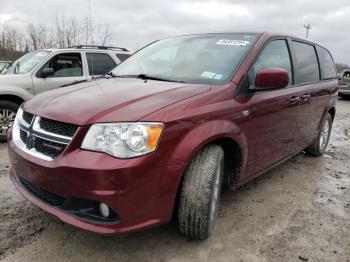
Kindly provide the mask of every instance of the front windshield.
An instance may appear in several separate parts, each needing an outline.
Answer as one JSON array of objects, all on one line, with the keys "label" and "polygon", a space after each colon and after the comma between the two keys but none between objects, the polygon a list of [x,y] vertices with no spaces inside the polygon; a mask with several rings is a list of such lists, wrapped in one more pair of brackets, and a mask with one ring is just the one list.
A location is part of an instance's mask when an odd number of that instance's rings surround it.
[{"label": "front windshield", "polygon": [[128,77],[146,76],[170,81],[209,84],[217,84],[226,82],[231,79],[233,73],[237,68],[254,42],[257,36],[256,34],[206,34],[204,35],[195,35],[176,37],[158,41],[144,48],[116,67],[112,72],[113,76]]},{"label": "front windshield", "polygon": [[4,74],[25,74],[29,72],[45,58],[50,52],[51,51],[45,51],[41,50],[39,51],[35,51],[28,53],[20,58],[14,62],[12,64],[7,70]]}]

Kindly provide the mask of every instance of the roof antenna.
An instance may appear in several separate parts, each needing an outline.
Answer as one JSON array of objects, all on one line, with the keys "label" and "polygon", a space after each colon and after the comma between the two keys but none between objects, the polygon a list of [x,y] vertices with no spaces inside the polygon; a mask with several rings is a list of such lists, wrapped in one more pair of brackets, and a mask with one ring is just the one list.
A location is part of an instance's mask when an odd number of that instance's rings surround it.
[{"label": "roof antenna", "polygon": [[312,28],[310,24],[306,25],[303,25],[303,26],[306,30],[306,38],[308,38],[309,34],[309,32],[311,29]]}]

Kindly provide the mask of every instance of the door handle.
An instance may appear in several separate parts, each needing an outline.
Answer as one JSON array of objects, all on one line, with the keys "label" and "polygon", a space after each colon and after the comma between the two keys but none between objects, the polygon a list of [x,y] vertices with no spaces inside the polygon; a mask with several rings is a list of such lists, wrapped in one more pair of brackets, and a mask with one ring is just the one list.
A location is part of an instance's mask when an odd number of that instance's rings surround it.
[{"label": "door handle", "polygon": [[290,104],[296,104],[301,101],[301,97],[293,97],[289,100]]},{"label": "door handle", "polygon": [[301,97],[303,100],[307,100],[311,98],[311,95],[309,94],[305,94]]}]

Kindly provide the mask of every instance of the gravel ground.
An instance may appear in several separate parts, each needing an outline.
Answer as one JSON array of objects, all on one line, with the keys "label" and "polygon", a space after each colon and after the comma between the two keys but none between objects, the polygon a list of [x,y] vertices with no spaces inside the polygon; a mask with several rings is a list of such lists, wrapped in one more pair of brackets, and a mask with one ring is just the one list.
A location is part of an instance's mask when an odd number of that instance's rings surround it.
[{"label": "gravel ground", "polygon": [[149,230],[124,236],[106,237],[81,231],[62,223],[56,218],[46,214],[23,199],[12,185],[7,175],[9,167],[5,144],[0,146],[0,261],[166,261],[350,261],[350,160],[350,100],[339,100],[331,141],[326,155],[319,158],[309,157],[301,153],[273,170],[233,192],[226,192],[222,197],[218,223],[214,235],[206,241],[190,241],[178,234],[175,223]]}]

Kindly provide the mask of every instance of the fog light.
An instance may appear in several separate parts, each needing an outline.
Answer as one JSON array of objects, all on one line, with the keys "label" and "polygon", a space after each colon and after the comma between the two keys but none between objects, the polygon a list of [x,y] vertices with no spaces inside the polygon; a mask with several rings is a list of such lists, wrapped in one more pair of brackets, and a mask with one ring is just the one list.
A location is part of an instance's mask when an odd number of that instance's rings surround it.
[{"label": "fog light", "polygon": [[99,209],[100,213],[104,218],[108,218],[110,214],[110,212],[109,208],[106,204],[102,203],[99,204]]}]

